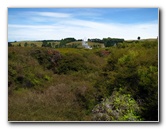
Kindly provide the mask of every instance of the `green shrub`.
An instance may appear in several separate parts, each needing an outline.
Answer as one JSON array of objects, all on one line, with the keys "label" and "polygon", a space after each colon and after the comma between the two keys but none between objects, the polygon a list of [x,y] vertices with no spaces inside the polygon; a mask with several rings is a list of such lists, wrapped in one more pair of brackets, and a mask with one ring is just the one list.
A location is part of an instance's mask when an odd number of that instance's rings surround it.
[{"label": "green shrub", "polygon": [[[45,87],[45,86],[47,82],[51,81],[50,75],[52,74],[52,73],[46,70],[44,71],[43,67],[39,64],[37,59],[33,58],[36,56],[39,57],[39,55],[33,55],[31,54],[35,52],[38,50],[32,48],[24,47],[22,49],[18,49],[18,47],[11,47],[9,50],[9,62],[8,67],[9,67],[8,71],[9,83],[9,90],[11,94],[12,90],[18,90],[21,88],[30,88]],[[41,52],[40,50],[39,52]]]},{"label": "green shrub", "polygon": [[39,64],[41,65],[46,69],[50,69],[54,71],[55,71],[55,67],[57,67],[57,64],[60,59],[61,59],[61,55],[60,52],[52,49],[35,49],[35,50],[31,52],[31,54],[34,58],[38,60]]},{"label": "green shrub", "polygon": [[77,54],[74,54],[70,53],[65,55],[64,55],[62,59],[62,61],[61,59],[58,63],[57,72],[58,74],[62,74],[62,73],[64,74],[72,72],[77,72],[83,70],[87,69],[86,68],[85,64],[84,66],[85,60],[81,55]]},{"label": "green shrub", "polygon": [[142,120],[140,116],[139,115],[140,110],[138,105],[136,101],[132,98],[130,94],[121,94],[120,92],[114,91],[110,97],[105,99],[99,104],[94,107],[92,111],[93,113],[93,120],[96,121],[137,121]]},{"label": "green shrub", "polygon": [[[43,47],[39,48],[27,47],[9,47],[8,75],[9,107],[9,120],[61,120],[59,121],[68,120],[92,120],[92,115],[96,121],[97,120],[135,121],[137,120],[154,121],[158,120],[158,45],[156,41],[145,41],[141,40],[137,43],[133,43],[136,41],[131,41],[131,43],[127,43],[119,44],[120,47],[109,47],[105,49],[103,48],[89,50],[85,49],[63,48],[52,49]],[[92,108],[94,112],[92,114]]]},{"label": "green shrub", "polygon": [[[141,117],[146,120],[153,121],[157,121],[158,119],[158,50],[157,43],[156,41],[152,42],[141,41],[140,43],[136,44],[130,44],[130,47],[122,48],[121,49],[117,48],[110,48],[109,50],[111,53],[107,59],[107,63],[103,70],[100,74],[100,78],[98,80],[95,85],[96,90],[97,88],[98,99],[99,103],[102,99],[102,98],[106,98],[119,88],[122,88],[126,90],[124,92],[128,94],[128,93],[132,95],[134,99],[138,102],[141,112],[142,110]],[[150,44],[154,47],[147,48],[143,46],[145,45],[142,45],[147,43]]]},{"label": "green shrub", "polygon": [[144,42],[143,41],[141,45],[146,48],[149,49],[149,48],[153,48],[157,46],[158,46],[157,40],[149,41],[148,40]]}]

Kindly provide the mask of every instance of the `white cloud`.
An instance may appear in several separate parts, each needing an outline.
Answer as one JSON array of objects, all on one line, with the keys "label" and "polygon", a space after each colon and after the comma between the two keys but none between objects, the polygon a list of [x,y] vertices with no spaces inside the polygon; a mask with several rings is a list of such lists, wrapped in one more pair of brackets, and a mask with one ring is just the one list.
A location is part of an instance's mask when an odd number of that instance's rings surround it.
[{"label": "white cloud", "polygon": [[[8,27],[9,28],[8,33],[9,40],[25,40],[54,39],[60,39],[68,37],[75,37],[76,39],[85,38],[83,37],[90,38],[102,38],[100,39],[107,37],[118,38],[131,39],[135,39],[139,36],[142,38],[156,38],[158,35],[158,24],[156,23],[135,24],[125,24],[107,23],[95,22],[86,20],[82,20],[71,18],[68,19],[57,22],[57,21],[50,25],[17,25],[9,24]],[[60,14],[54,13],[49,14],[45,13],[42,15],[46,15],[51,17],[53,16],[57,16]],[[65,15],[61,16],[65,18]]]},{"label": "white cloud", "polygon": [[49,17],[62,18],[67,18],[72,17],[72,15],[68,13],[62,13],[48,12],[32,12],[32,13],[40,16]]}]

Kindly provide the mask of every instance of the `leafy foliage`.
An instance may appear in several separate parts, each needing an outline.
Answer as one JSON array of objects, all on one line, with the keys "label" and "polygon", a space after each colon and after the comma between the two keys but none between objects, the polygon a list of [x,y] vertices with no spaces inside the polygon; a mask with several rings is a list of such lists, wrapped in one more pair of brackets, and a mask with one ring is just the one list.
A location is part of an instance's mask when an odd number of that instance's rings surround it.
[{"label": "leafy foliage", "polygon": [[51,43],[50,43],[46,40],[44,40],[42,44],[42,47],[50,47],[51,48],[52,47]]},{"label": "leafy foliage", "polygon": [[93,113],[93,120],[98,121],[134,121],[141,120],[140,116],[138,115],[140,111],[139,107],[136,101],[132,98],[130,94],[121,94],[120,91],[114,91],[110,97],[103,100],[100,104],[96,105],[92,111]]},{"label": "leafy foliage", "polygon": [[66,45],[68,43],[76,41],[76,39],[74,38],[64,38],[66,39],[62,39],[60,42],[60,46],[62,47]]},{"label": "leafy foliage", "polygon": [[[41,89],[46,86],[45,85],[44,83],[50,82],[52,73],[45,71],[43,73],[42,67],[38,64],[37,60],[34,60],[33,57],[30,56],[30,53],[31,49],[29,48],[24,48],[24,50],[20,50],[20,49],[16,47],[13,47],[8,50],[10,51],[8,57],[9,55],[9,63],[8,70],[9,81],[8,79],[9,85],[9,93],[13,93],[13,90],[18,90],[21,88],[34,88]],[[45,76],[50,77],[50,80],[45,80],[43,79]],[[19,54],[17,54],[18,52],[19,50]],[[32,67],[29,67],[30,66]]]},{"label": "leafy foliage", "polygon": [[118,43],[121,43],[125,40],[123,39],[113,38],[107,37],[109,38],[103,38],[103,40],[105,47],[108,47],[113,46]]},{"label": "leafy foliage", "polygon": [[[134,41],[118,43],[117,46],[104,48],[98,48],[90,50],[79,48],[57,48],[55,49],[47,47],[9,47],[8,62],[8,72],[9,112],[9,120],[26,120],[54,120],[61,121],[65,120],[82,121],[96,120],[119,121],[138,121],[136,120],[154,121],[158,121],[158,44],[157,40],[139,40],[138,42]],[[58,44],[51,44],[55,47]]]},{"label": "leafy foliage", "polygon": [[[123,88],[125,93],[129,93],[138,103],[142,113],[140,116],[146,120],[149,120],[154,121],[158,120],[158,66],[158,46],[157,41],[152,41],[154,42],[141,42],[138,44],[132,44],[125,48],[114,48],[110,49],[111,54],[110,55],[108,59],[108,63],[101,74],[101,79],[97,82],[95,87],[98,89],[98,100],[101,101],[101,99],[109,96],[115,91],[119,88]],[[149,46],[151,47],[147,47],[147,44]]]}]

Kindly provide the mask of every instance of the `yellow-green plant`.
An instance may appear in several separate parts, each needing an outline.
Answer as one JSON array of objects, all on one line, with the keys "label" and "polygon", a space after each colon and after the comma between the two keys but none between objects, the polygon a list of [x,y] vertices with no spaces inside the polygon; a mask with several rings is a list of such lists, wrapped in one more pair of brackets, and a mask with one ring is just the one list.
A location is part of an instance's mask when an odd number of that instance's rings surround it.
[{"label": "yellow-green plant", "polygon": [[104,99],[100,104],[96,105],[92,111],[93,113],[93,120],[96,121],[137,121],[141,120],[141,117],[139,115],[140,109],[136,101],[132,98],[130,94],[121,94],[120,92],[116,91],[114,91],[110,97]]}]

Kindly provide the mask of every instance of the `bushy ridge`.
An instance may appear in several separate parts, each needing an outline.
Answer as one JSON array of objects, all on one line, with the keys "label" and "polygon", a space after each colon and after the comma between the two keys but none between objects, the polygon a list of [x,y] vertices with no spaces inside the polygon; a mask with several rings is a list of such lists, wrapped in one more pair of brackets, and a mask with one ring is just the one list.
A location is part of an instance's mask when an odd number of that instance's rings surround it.
[{"label": "bushy ridge", "polygon": [[141,115],[144,120],[153,121],[154,119],[154,121],[158,120],[158,45],[157,41],[152,41],[150,42],[141,42],[138,44],[127,44],[126,43],[127,47],[120,48],[114,49],[115,48],[110,49],[110,56],[108,57],[107,64],[103,69],[100,80],[98,80],[95,86],[98,90],[99,95],[98,96],[100,101],[103,98],[111,96],[113,92],[120,88],[122,88],[124,92],[125,93],[129,93],[138,104],[142,111]]},{"label": "bushy ridge", "polygon": [[55,49],[47,47],[9,47],[9,52],[8,56],[9,60],[8,65],[8,83],[9,98],[8,107],[9,105],[8,119],[12,121],[79,121],[142,121],[140,120],[149,121],[158,121],[158,44],[157,40],[148,41],[148,40],[143,41],[139,40],[138,42],[133,41],[133,43],[120,43],[112,47],[93,49],[92,50],[71,48],[59,48]]}]

